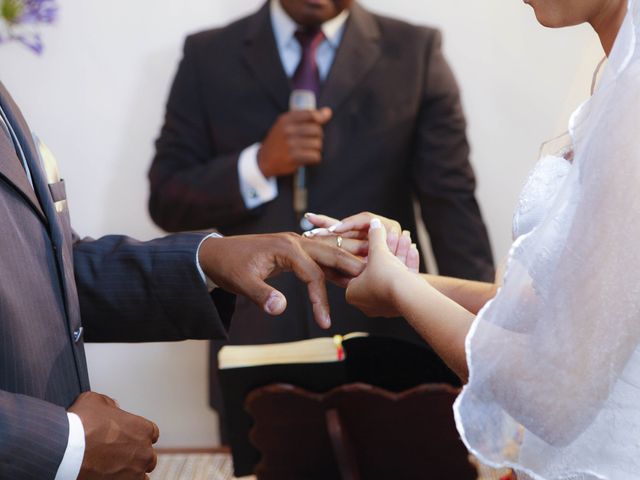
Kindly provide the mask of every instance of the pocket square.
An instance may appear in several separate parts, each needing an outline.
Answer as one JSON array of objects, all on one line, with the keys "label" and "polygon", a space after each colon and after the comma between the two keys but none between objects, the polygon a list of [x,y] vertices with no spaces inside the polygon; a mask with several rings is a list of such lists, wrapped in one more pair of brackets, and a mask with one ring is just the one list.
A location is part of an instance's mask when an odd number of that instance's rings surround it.
[{"label": "pocket square", "polygon": [[59,213],[63,212],[67,206],[66,194],[63,180],[61,179],[57,162],[54,155],[44,142],[34,135],[34,140],[37,146],[40,159],[46,175],[46,180],[50,190],[56,211]]}]

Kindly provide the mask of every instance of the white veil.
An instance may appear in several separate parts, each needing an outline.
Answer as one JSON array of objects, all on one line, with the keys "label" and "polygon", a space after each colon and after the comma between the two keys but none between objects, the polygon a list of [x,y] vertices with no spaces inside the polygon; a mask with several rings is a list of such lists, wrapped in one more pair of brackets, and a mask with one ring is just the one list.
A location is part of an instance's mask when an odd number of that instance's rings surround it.
[{"label": "white veil", "polygon": [[569,129],[574,151],[573,164],[541,221],[530,231],[516,239],[510,251],[503,284],[496,297],[481,310],[466,340],[470,380],[454,406],[459,432],[470,451],[489,466],[514,468],[522,478],[545,479],[602,479],[623,480],[640,478],[640,47],[640,7],[632,0],[595,94],[572,115]]}]

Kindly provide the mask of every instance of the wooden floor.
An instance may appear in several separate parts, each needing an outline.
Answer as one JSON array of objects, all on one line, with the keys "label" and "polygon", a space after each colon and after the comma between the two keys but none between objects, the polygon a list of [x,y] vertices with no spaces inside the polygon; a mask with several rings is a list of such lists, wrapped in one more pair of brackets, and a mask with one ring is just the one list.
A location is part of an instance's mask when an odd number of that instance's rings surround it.
[{"label": "wooden floor", "polygon": [[[151,480],[257,480],[254,476],[238,478],[233,476],[232,460],[229,452],[224,449],[190,450],[166,450],[158,449],[158,463],[156,469],[150,475]],[[479,469],[478,480],[503,480],[508,472],[504,470],[498,471],[480,465],[476,465]]]},{"label": "wooden floor", "polygon": [[[184,451],[174,450],[158,450],[158,463],[156,469],[150,475],[151,480],[235,480],[233,473],[231,456],[227,451],[221,450]],[[242,477],[242,480],[255,480],[255,477]]]}]

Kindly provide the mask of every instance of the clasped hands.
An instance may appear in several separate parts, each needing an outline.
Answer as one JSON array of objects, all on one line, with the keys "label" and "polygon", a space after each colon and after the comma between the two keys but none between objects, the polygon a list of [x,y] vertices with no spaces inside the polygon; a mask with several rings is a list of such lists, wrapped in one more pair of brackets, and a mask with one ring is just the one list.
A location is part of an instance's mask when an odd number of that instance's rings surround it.
[{"label": "clasped hands", "polygon": [[397,310],[391,301],[394,286],[402,281],[403,274],[419,271],[419,253],[408,231],[402,231],[398,222],[366,212],[340,220],[322,215],[307,214],[307,219],[317,228],[301,236],[290,233],[256,235],[216,238],[206,241],[201,248],[200,261],[204,271],[212,281],[225,290],[248,297],[266,312],[273,315],[280,315],[286,309],[286,299],[282,293],[265,283],[266,279],[285,271],[291,271],[302,281],[306,283],[316,322],[323,328],[330,328],[331,322],[325,279],[346,289],[347,301],[370,316],[397,316]]},{"label": "clasped hands", "polygon": [[402,230],[399,222],[367,212],[363,212],[340,221],[323,215],[307,214],[307,219],[317,228],[305,233],[304,237],[327,244],[340,244],[342,248],[364,260],[366,265],[363,271],[348,282],[346,292],[346,301],[371,317],[394,317],[401,316],[396,301],[407,277],[418,274],[420,259],[416,244],[412,242],[410,231]]}]

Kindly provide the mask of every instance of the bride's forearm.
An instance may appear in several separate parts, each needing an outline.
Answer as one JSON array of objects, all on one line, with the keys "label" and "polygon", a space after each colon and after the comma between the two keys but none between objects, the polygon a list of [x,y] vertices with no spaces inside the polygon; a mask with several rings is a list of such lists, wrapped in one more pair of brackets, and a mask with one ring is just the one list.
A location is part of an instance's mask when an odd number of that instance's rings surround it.
[{"label": "bride's forearm", "polygon": [[496,284],[435,275],[423,274],[422,277],[437,290],[472,313],[477,314],[480,309],[491,299],[496,295],[497,289]]},{"label": "bride's forearm", "polygon": [[468,376],[468,370],[465,351],[465,339],[474,319],[475,315],[439,291],[420,276],[415,274],[409,274],[393,286],[392,298],[396,308],[407,320],[412,326],[431,346],[434,350],[465,383]]}]

